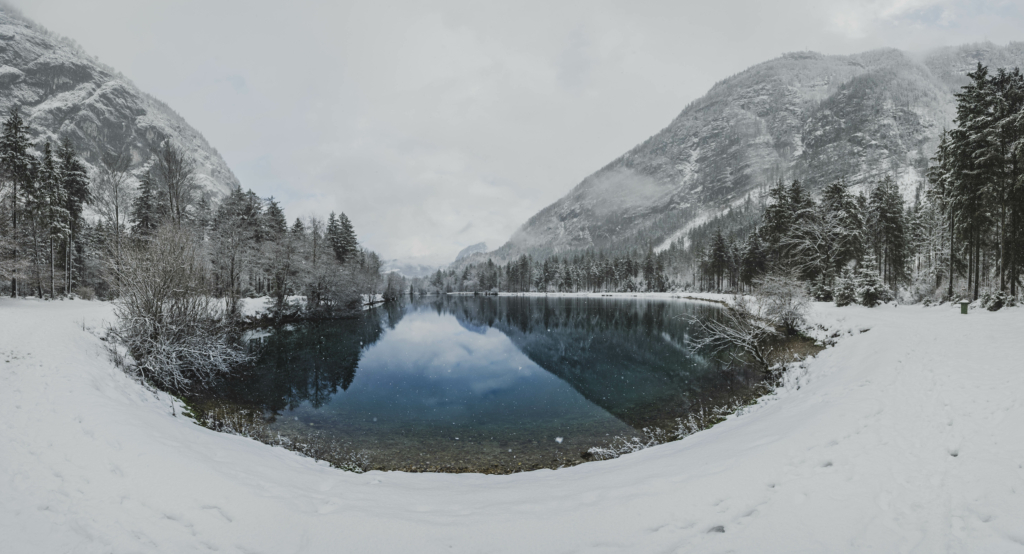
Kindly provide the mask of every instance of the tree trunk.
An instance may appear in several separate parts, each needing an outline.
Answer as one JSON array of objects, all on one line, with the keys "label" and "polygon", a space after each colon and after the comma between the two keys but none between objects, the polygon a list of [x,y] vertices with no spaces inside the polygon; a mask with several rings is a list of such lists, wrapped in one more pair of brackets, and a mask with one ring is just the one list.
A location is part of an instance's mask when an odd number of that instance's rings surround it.
[{"label": "tree trunk", "polygon": [[36,294],[39,299],[42,299],[43,295],[42,282],[42,277],[39,265],[39,255],[38,234],[37,223],[33,217],[32,229],[33,241],[33,267],[36,280]]},{"label": "tree trunk", "polygon": [[51,299],[56,299],[55,288],[55,260],[54,243],[52,233],[49,239],[49,254],[50,276],[50,289]]},{"label": "tree trunk", "polygon": [[981,240],[980,233],[976,233],[977,236],[975,242],[975,255],[976,259],[975,264],[975,272],[973,296],[973,300],[977,300],[979,295],[979,283],[981,274],[980,269]]},{"label": "tree trunk", "polygon": [[954,280],[954,217],[950,209],[949,222],[949,243],[950,247],[949,254],[949,272],[948,276],[949,282],[948,292],[949,300],[953,302]]},{"label": "tree trunk", "polygon": [[18,188],[16,179],[13,183],[12,206],[12,217],[13,229],[12,233],[13,247],[13,262],[11,284],[11,297],[15,299],[18,295],[18,281],[17,277],[18,263],[18,207],[17,202]]}]

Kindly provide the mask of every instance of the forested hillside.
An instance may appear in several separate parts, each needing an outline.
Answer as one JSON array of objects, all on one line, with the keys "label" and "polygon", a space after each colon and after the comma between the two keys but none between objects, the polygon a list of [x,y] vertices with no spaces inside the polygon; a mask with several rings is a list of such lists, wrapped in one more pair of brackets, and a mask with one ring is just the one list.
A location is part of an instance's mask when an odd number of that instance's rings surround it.
[{"label": "forested hillside", "polygon": [[886,176],[891,177],[909,203],[926,177],[943,129],[951,128],[956,114],[955,93],[969,81],[967,75],[979,62],[996,68],[1024,66],[1024,43],[1013,43],[1005,47],[983,44],[937,50],[921,58],[890,49],[849,56],[827,56],[810,52],[789,54],[753,67],[718,83],[703,97],[691,103],[666,128],[582,181],[560,200],[540,211],[520,228],[505,245],[489,255],[501,264],[527,253],[537,258],[595,250],[611,255],[634,250],[666,250],[674,243],[683,248],[701,225],[721,216],[732,221],[731,227],[749,227],[755,222],[736,213],[764,200],[767,189],[779,180],[798,181],[815,196],[828,184],[842,180],[856,192],[865,191]]},{"label": "forested hillside", "polygon": [[15,10],[0,2],[0,110],[5,114],[15,105],[22,110],[31,143],[70,141],[88,168],[100,166],[104,155],[114,150],[127,152],[130,168],[136,170],[152,167],[162,142],[169,140],[177,144],[195,161],[197,184],[214,199],[220,198],[239,186],[239,182],[220,155],[201,134],[164,103],[141,91],[129,80],[115,70],[100,63],[70,40],[56,35],[23,17]]}]

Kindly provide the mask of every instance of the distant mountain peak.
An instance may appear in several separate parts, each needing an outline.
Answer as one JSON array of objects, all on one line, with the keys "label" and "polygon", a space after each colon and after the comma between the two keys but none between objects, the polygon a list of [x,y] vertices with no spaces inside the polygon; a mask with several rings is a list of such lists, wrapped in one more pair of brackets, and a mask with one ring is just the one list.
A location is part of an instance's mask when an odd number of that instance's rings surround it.
[{"label": "distant mountain peak", "polygon": [[474,254],[487,252],[487,246],[485,242],[482,242],[468,246],[460,251],[456,256],[455,261],[457,262],[465,258]]}]

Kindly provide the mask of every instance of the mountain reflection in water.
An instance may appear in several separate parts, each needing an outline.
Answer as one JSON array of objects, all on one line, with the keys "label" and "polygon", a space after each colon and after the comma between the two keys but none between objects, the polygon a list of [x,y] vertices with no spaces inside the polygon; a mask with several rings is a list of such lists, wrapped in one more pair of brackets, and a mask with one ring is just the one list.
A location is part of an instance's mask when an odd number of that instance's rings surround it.
[{"label": "mountain reflection in water", "polygon": [[541,297],[447,297],[423,299],[370,310],[357,319],[304,324],[278,330],[260,339],[263,354],[253,367],[230,377],[218,389],[220,399],[267,414],[273,428],[285,435],[300,436],[314,430],[373,458],[372,468],[434,470],[445,465],[473,471],[485,467],[517,468],[554,467],[578,462],[580,453],[619,436],[635,435],[645,427],[668,426],[696,406],[714,404],[746,391],[757,379],[747,371],[724,368],[721,362],[690,351],[690,317],[714,318],[720,308],[703,303],[636,299]]}]

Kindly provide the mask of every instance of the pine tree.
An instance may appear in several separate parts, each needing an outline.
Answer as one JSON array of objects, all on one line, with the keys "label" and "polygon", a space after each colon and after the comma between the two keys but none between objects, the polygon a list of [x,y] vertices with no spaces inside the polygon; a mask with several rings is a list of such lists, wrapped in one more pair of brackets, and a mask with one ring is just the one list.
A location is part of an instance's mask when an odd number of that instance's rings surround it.
[{"label": "pine tree", "polygon": [[855,198],[849,191],[848,186],[842,182],[836,182],[826,186],[822,193],[820,208],[824,220],[829,223],[828,238],[831,243],[832,257],[831,262],[833,275],[837,275],[850,263],[861,259],[864,254],[864,226],[863,219]]},{"label": "pine tree", "polygon": [[147,172],[140,177],[139,181],[138,196],[134,199],[130,215],[130,220],[133,234],[139,237],[148,238],[153,235],[163,217],[164,210],[160,208],[158,199],[157,186],[151,175]]},{"label": "pine tree", "polygon": [[879,275],[877,265],[870,257],[863,266],[859,269],[856,281],[856,292],[857,302],[867,307],[873,307],[883,302],[886,302],[891,299],[890,293]]},{"label": "pine tree", "polygon": [[338,257],[339,261],[344,262],[356,253],[358,249],[358,241],[353,226],[351,222],[344,212],[338,218],[340,254]]},{"label": "pine tree", "polygon": [[903,198],[898,187],[891,177],[886,177],[872,189],[868,201],[867,228],[883,280],[895,294],[898,285],[907,281],[907,262],[909,258],[908,241]]},{"label": "pine tree", "polygon": [[266,200],[266,205],[264,211],[264,216],[266,220],[266,226],[274,237],[279,237],[287,231],[287,222],[284,213],[279,204],[272,196]]},{"label": "pine tree", "polygon": [[713,287],[717,290],[722,290],[724,276],[729,266],[729,252],[728,245],[720,229],[716,229],[712,239],[709,254],[709,268],[713,281]]},{"label": "pine tree", "polygon": [[335,213],[331,212],[328,217],[326,228],[326,238],[335,255],[336,259],[340,262],[344,262],[346,253],[340,224]]},{"label": "pine tree", "polygon": [[57,154],[58,160],[58,172],[61,183],[66,195],[66,210],[68,214],[68,235],[65,247],[65,294],[69,294],[76,277],[76,258],[80,258],[79,248],[76,239],[80,232],[84,207],[91,199],[88,174],[85,166],[78,156],[69,138],[65,137],[62,141]]},{"label": "pine tree", "polygon": [[954,292],[954,282],[956,275],[954,266],[956,261],[955,238],[955,230],[957,219],[957,207],[951,147],[948,133],[944,130],[940,136],[940,140],[936,154],[931,160],[933,165],[929,170],[928,178],[931,186],[928,190],[928,200],[943,216],[947,225],[946,236],[948,243],[948,270],[947,275],[948,283],[947,298],[952,299]]},{"label": "pine tree", "polygon": [[70,234],[67,194],[63,185],[51,144],[47,141],[44,146],[39,162],[39,168],[35,190],[34,208],[40,223],[46,234],[48,249],[50,296],[56,298],[55,275],[55,255],[57,246]]},{"label": "pine tree", "polygon": [[968,74],[970,81],[956,97],[958,101],[956,118],[957,128],[950,132],[951,146],[950,158],[955,189],[954,195],[958,207],[959,223],[956,228],[958,238],[966,244],[968,263],[968,289],[974,300],[978,298],[981,273],[981,257],[982,243],[989,226],[988,213],[985,208],[984,195],[986,184],[993,170],[991,160],[979,157],[978,153],[985,150],[991,118],[989,112],[990,95],[988,79],[988,69],[979,63],[975,71]]},{"label": "pine tree", "polygon": [[12,106],[9,110],[7,119],[3,122],[3,133],[0,139],[0,167],[4,180],[11,185],[11,218],[12,224],[11,295],[16,298],[19,294],[19,243],[20,239],[19,218],[22,214],[22,207],[19,203],[26,195],[32,184],[32,167],[34,163],[33,157],[29,154],[29,140],[26,126],[20,115],[18,106]]},{"label": "pine tree", "polygon": [[740,279],[743,284],[747,286],[752,286],[754,280],[764,274],[767,268],[767,256],[760,239],[760,234],[756,228],[748,237],[744,244],[741,252],[740,275]]},{"label": "pine tree", "polygon": [[768,198],[771,202],[764,208],[763,221],[761,228],[761,237],[764,241],[770,263],[774,265],[779,265],[783,262],[784,252],[783,241],[789,233],[794,221],[794,210],[790,201],[792,196],[781,179],[768,190]]}]

